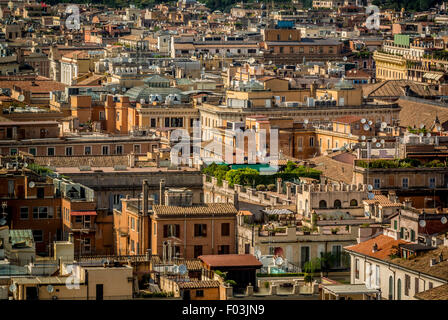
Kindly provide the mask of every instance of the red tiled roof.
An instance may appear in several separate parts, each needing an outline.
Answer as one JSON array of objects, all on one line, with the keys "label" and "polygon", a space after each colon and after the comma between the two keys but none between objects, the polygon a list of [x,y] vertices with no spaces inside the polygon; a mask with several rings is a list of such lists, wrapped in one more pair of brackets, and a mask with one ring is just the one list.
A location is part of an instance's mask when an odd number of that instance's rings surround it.
[{"label": "red tiled roof", "polygon": [[[383,260],[390,257],[389,256],[396,250],[392,247],[397,247],[401,244],[409,244],[409,242],[402,240],[396,240],[388,236],[384,235],[379,235],[379,236],[352,246],[348,246],[344,248],[344,249],[365,255],[375,258]],[[378,249],[375,253],[372,250],[373,246],[376,242]]]},{"label": "red tiled roof", "polygon": [[362,119],[363,118],[359,116],[355,116],[353,115],[351,116],[345,116],[337,118],[334,119],[334,122],[337,122],[349,124],[355,122],[356,122]]},{"label": "red tiled roof", "polygon": [[248,254],[225,254],[221,255],[204,255],[197,257],[204,263],[210,267],[244,267],[248,266],[261,267],[262,263],[256,259],[254,255]]},{"label": "red tiled roof", "polygon": [[70,214],[74,216],[78,216],[93,215],[97,215],[96,211],[71,211]]}]

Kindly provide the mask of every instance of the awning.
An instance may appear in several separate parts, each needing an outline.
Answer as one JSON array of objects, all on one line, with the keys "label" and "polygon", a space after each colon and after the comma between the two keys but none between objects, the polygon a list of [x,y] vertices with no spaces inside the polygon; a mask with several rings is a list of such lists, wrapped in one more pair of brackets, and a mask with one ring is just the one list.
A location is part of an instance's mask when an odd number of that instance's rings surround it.
[{"label": "awning", "polygon": [[430,79],[430,80],[434,80],[438,81],[443,75],[442,74],[428,73],[430,72],[423,74],[423,78]]},{"label": "awning", "polygon": [[96,211],[71,211],[70,214],[74,216],[84,216],[88,215],[91,216],[95,216],[97,215]]}]

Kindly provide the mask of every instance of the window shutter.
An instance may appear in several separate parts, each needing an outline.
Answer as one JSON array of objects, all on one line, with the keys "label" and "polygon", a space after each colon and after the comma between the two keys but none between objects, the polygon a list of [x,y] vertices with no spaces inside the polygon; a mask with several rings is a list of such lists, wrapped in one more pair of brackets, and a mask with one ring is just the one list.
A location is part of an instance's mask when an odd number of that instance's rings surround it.
[{"label": "window shutter", "polygon": [[205,236],[207,235],[207,225],[205,224],[203,224],[203,231],[202,235]]},{"label": "window shutter", "polygon": [[164,238],[168,237],[168,225],[164,225],[164,230],[163,228],[164,232],[163,230]]}]

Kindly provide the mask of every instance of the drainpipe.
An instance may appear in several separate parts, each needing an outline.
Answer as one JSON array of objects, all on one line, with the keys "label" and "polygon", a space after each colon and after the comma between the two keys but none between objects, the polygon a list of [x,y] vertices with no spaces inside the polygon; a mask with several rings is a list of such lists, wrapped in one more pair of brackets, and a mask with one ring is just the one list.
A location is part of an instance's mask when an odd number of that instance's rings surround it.
[{"label": "drainpipe", "polygon": [[215,254],[214,249],[214,214],[212,214],[212,221],[211,219],[212,227],[211,242],[211,244],[212,254]]}]

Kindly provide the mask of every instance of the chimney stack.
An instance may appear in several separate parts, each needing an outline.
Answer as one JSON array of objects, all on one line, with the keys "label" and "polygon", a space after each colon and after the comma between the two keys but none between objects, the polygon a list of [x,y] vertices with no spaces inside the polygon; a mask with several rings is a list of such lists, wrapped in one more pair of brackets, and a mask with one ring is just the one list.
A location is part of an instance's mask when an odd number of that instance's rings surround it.
[{"label": "chimney stack", "polygon": [[372,252],[374,253],[378,251],[378,248],[377,243],[374,243],[372,248]]}]

